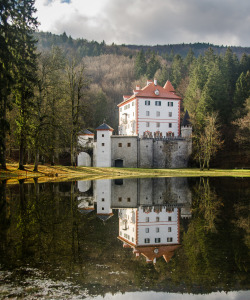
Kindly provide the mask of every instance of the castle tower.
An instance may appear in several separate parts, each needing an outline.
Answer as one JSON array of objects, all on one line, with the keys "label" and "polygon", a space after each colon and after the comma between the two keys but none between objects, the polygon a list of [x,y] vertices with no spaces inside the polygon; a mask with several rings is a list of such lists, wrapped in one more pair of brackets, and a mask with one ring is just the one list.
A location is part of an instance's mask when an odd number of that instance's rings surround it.
[{"label": "castle tower", "polygon": [[183,121],[181,127],[181,136],[184,138],[191,138],[192,134],[192,126],[190,121],[190,117],[188,111],[186,110]]},{"label": "castle tower", "polygon": [[113,129],[108,125],[104,123],[97,128],[96,127],[97,132],[96,159],[96,166],[99,167],[111,167],[111,136],[113,132]]}]

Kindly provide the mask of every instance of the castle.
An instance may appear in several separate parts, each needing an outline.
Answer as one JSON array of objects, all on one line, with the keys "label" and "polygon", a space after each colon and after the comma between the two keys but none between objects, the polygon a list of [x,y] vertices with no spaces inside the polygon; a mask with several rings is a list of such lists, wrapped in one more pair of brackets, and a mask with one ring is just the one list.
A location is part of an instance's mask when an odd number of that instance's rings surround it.
[{"label": "castle", "polygon": [[119,122],[118,135],[113,135],[113,128],[104,123],[97,128],[97,140],[94,142],[94,134],[87,130],[79,135],[79,144],[84,150],[78,154],[78,166],[115,167],[148,168],[182,168],[187,167],[189,157],[192,152],[192,130],[187,110],[181,126],[180,121],[180,104],[182,99],[177,95],[170,81],[167,81],[163,88],[159,85],[156,80],[152,81],[148,80],[147,85],[143,88],[137,86],[132,95],[123,96],[123,101],[118,105],[119,111]]}]

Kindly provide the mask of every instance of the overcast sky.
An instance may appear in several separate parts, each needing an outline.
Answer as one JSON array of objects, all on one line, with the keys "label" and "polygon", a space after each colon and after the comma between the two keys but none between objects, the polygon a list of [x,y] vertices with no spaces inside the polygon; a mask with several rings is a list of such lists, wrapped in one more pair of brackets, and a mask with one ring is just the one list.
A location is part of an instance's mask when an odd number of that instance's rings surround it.
[{"label": "overcast sky", "polygon": [[207,42],[218,45],[231,46],[245,46],[250,47],[250,0],[36,0],[35,5],[37,9],[38,22],[40,22],[39,31],[48,31],[57,34],[61,34],[65,31],[66,33],[74,38],[83,38],[100,42],[104,40],[108,44],[114,43],[119,44],[158,45],[182,43]]}]

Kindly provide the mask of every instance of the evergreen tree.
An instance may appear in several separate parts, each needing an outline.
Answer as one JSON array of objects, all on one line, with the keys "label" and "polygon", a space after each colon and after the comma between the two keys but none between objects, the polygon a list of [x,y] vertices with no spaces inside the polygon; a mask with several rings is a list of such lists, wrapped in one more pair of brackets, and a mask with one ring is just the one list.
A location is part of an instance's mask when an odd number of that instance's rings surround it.
[{"label": "evergreen tree", "polygon": [[214,63],[212,68],[208,76],[208,78],[206,83],[202,92],[202,98],[206,106],[206,110],[209,112],[218,111],[220,116],[224,123],[227,121],[230,110],[230,106],[228,100],[228,95],[226,87],[226,81],[224,76],[219,68],[218,63]]},{"label": "evergreen tree", "polygon": [[204,58],[202,56],[198,56],[200,57],[195,61],[194,65],[191,70],[190,79],[188,87],[185,94],[184,101],[184,105],[185,109],[187,109],[192,116],[197,115],[199,109],[199,114],[201,119],[204,117],[202,117],[205,110],[205,106],[203,102],[202,103],[201,95],[204,87],[207,80],[207,75],[204,62]]},{"label": "evergreen tree", "polygon": [[160,69],[161,66],[159,61],[156,57],[155,53],[153,53],[148,63],[147,68],[146,74],[148,79],[153,79],[155,74],[158,69]]},{"label": "evergreen tree", "polygon": [[240,67],[240,73],[244,72],[245,74],[249,69],[250,71],[250,56],[245,54],[246,53],[244,53],[241,58],[240,60],[240,64],[239,69]]},{"label": "evergreen tree", "polygon": [[214,54],[214,50],[210,47],[206,52],[205,50],[204,61],[204,62],[207,73],[209,73],[213,67],[215,62],[216,62],[216,55]]},{"label": "evergreen tree", "polygon": [[7,111],[10,106],[10,98],[11,90],[13,87],[14,82],[13,71],[13,63],[14,59],[13,54],[13,47],[15,47],[15,33],[13,29],[12,22],[15,11],[14,10],[14,0],[2,0],[0,3],[0,129],[0,163],[2,168],[6,170],[6,135],[9,129],[9,123],[6,117]]},{"label": "evergreen tree", "polygon": [[17,13],[13,19],[13,25],[15,32],[16,43],[14,51],[15,61],[15,79],[16,83],[14,92],[15,96],[15,102],[19,111],[19,115],[17,121],[17,133],[19,144],[19,169],[24,169],[24,157],[27,144],[27,139],[29,132],[29,114],[30,116],[34,91],[34,87],[37,83],[37,77],[36,73],[37,69],[37,58],[35,42],[32,34],[38,26],[37,19],[33,16],[36,11],[34,4],[34,0],[22,0],[15,2],[15,9]]},{"label": "evergreen tree", "polygon": [[194,53],[192,49],[193,48],[190,48],[184,60],[184,64],[187,69],[188,69],[195,59]]},{"label": "evergreen tree", "polygon": [[164,86],[164,85],[169,78],[170,76],[170,71],[169,69],[165,64],[162,69],[161,68],[160,72],[158,70],[157,74],[159,72],[158,81],[159,85]]},{"label": "evergreen tree", "polygon": [[172,64],[171,81],[172,83],[175,88],[177,88],[181,81],[181,80],[184,76],[184,65],[183,60],[179,54],[178,54],[176,55],[175,56]]},{"label": "evergreen tree", "polygon": [[236,87],[233,100],[233,115],[234,119],[238,118],[244,115],[244,111],[245,109],[244,104],[246,100],[246,99],[250,97],[250,71],[249,71],[245,74],[246,73],[241,73],[236,83]]},{"label": "evergreen tree", "polygon": [[146,74],[147,69],[147,65],[145,57],[143,50],[142,50],[136,55],[135,64],[135,75],[136,79],[138,79],[142,76]]},{"label": "evergreen tree", "polygon": [[[228,111],[231,115],[232,109],[232,105],[234,92],[235,88],[235,84],[238,77],[238,70],[239,64],[237,58],[235,58],[230,48],[228,48],[223,58],[222,64],[222,68],[221,69],[226,82],[226,91],[229,98],[227,102],[228,102]],[[228,117],[230,117],[229,114]]]}]

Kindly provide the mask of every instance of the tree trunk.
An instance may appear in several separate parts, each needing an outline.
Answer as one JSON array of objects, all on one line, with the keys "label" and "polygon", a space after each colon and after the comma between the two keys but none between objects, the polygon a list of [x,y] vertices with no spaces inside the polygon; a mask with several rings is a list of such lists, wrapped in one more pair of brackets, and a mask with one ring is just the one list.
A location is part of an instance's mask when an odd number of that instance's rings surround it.
[{"label": "tree trunk", "polygon": [[40,151],[36,150],[34,161],[34,167],[33,171],[37,172],[38,170],[38,166],[39,156],[39,152]]},{"label": "tree trunk", "polygon": [[6,164],[6,120],[7,122],[6,118],[7,102],[6,98],[4,96],[3,115],[3,122],[4,126],[3,130],[2,143],[1,164],[1,169],[5,170],[7,169]]},{"label": "tree trunk", "polygon": [[20,170],[24,170],[24,141],[22,136],[21,138],[19,150],[19,165],[18,169]]}]

